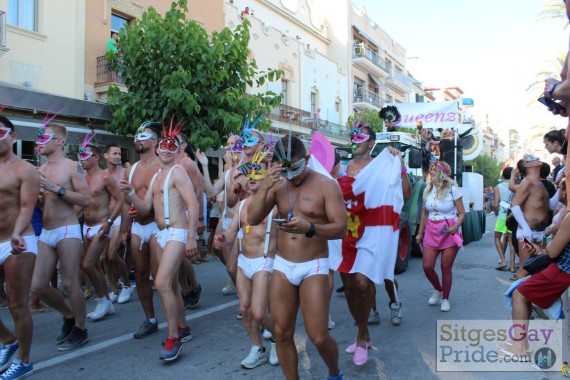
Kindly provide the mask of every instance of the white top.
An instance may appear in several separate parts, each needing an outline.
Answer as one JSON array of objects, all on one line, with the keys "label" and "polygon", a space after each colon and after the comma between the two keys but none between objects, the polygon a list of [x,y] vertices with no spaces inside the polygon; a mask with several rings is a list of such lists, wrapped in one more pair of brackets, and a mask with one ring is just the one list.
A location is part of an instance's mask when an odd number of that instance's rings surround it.
[{"label": "white top", "polygon": [[457,214],[454,201],[463,197],[460,190],[456,185],[452,185],[444,195],[440,197],[436,197],[436,190],[435,185],[424,201],[429,214],[429,219],[433,220],[452,219],[457,219]]}]

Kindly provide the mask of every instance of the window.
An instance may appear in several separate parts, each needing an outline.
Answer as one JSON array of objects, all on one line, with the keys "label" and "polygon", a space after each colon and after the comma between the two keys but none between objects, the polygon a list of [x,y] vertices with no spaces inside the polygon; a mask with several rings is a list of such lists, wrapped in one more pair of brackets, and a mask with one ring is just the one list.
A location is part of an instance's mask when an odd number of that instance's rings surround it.
[{"label": "window", "polygon": [[37,0],[8,0],[8,23],[21,28],[33,31],[37,31]]},{"label": "window", "polygon": [[119,33],[120,30],[124,27],[128,25],[130,20],[124,17],[116,15],[117,14],[112,14],[111,17],[111,32],[114,32]]},{"label": "window", "polygon": [[288,104],[288,81],[284,80],[282,80],[281,83],[281,96],[282,94],[281,104],[286,105]]},{"label": "window", "polygon": [[316,94],[315,92],[311,92],[310,100],[311,104],[311,114],[314,114],[317,108],[316,105]]}]

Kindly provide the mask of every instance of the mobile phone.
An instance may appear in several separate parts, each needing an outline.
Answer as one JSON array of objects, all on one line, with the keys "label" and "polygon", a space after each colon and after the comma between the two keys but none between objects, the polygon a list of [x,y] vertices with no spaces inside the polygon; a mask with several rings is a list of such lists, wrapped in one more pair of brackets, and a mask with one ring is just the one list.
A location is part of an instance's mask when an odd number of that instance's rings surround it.
[{"label": "mobile phone", "polygon": [[446,224],[445,227],[444,225],[440,231],[440,234],[444,235],[445,234],[448,232],[449,227]]},{"label": "mobile phone", "polygon": [[524,245],[525,249],[531,248],[532,246],[530,242],[531,241],[529,241],[525,238],[524,237],[522,241],[523,243],[523,247]]},{"label": "mobile phone", "polygon": [[566,112],[566,108],[561,104],[552,99],[548,98],[547,98],[543,96],[543,97],[538,98],[538,101],[546,106],[551,109],[556,110],[559,112],[563,112],[562,111]]},{"label": "mobile phone", "polygon": [[278,224],[281,224],[287,222],[287,219],[283,219],[275,218],[277,219],[273,219],[273,223],[274,222]]}]

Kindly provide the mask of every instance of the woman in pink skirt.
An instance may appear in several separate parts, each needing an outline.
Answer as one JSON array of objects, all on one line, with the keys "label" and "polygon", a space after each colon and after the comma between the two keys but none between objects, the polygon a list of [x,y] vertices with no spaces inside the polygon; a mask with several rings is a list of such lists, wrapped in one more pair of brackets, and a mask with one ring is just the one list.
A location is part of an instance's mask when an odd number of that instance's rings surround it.
[{"label": "woman in pink skirt", "polygon": [[[447,163],[441,161],[431,162],[426,188],[424,194],[424,205],[420,224],[416,239],[419,245],[423,244],[423,269],[426,276],[434,288],[433,294],[428,301],[429,305],[436,305],[441,302],[440,310],[446,312],[450,310],[449,296],[452,283],[452,267],[458,251],[462,244],[460,227],[465,217],[465,213],[462,201],[462,195],[456,183],[450,178],[451,170]],[[441,269],[442,279],[441,283],[435,269],[435,263],[440,252],[442,253],[441,262]]]}]

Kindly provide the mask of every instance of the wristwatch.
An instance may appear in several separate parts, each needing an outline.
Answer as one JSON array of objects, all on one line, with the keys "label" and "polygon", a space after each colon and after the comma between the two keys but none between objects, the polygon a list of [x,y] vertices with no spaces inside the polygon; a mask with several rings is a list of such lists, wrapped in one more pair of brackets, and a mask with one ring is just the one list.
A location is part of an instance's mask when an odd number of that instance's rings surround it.
[{"label": "wristwatch", "polygon": [[115,222],[110,218],[107,220],[107,222],[110,226],[111,225]]},{"label": "wristwatch", "polygon": [[67,190],[63,187],[60,187],[57,192],[57,196],[59,197],[63,197],[65,195],[66,191]]},{"label": "wristwatch", "polygon": [[309,231],[304,235],[308,238],[312,238],[315,234],[316,232],[315,225],[312,223],[310,223],[310,227]]},{"label": "wristwatch", "polygon": [[198,220],[201,222],[205,221],[204,220],[204,217],[203,216],[199,216]]},{"label": "wristwatch", "polygon": [[548,91],[549,96],[552,98],[554,98],[553,94],[555,90],[560,83],[558,81],[557,83],[553,83],[550,87],[550,89]]}]

